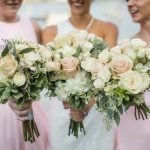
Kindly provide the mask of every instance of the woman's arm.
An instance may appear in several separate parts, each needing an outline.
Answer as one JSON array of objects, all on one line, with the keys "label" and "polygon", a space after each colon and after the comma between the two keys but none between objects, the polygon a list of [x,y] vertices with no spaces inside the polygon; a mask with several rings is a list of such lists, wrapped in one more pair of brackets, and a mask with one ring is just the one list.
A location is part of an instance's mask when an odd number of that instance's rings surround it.
[{"label": "woman's arm", "polygon": [[39,25],[33,20],[31,20],[35,31],[38,42],[39,43],[41,44],[42,42],[42,31]]},{"label": "woman's arm", "polygon": [[43,30],[42,35],[42,40],[43,44],[46,44],[54,39],[57,34],[57,26],[55,25],[47,27]]},{"label": "woman's arm", "polygon": [[118,29],[116,25],[112,23],[108,22],[105,23],[104,32],[104,36],[105,34],[104,39],[110,48],[114,47],[117,43],[118,35]]}]

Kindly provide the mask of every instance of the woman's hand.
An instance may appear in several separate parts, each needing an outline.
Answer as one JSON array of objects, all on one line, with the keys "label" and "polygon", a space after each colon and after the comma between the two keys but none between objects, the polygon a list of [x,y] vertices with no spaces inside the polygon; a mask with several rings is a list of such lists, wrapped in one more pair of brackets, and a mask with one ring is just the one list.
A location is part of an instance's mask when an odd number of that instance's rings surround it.
[{"label": "woman's hand", "polygon": [[70,109],[70,114],[69,114],[71,119],[75,121],[76,122],[82,122],[85,118],[87,115],[89,113],[83,110],[78,110],[71,108]]},{"label": "woman's hand", "polygon": [[9,100],[8,103],[9,107],[13,110],[16,115],[18,120],[23,121],[28,120],[28,114],[31,110],[32,112],[32,102],[30,101],[25,103],[21,105],[17,105],[17,103],[15,101],[11,100]]},{"label": "woman's hand", "polygon": [[82,122],[87,115],[89,111],[89,107],[87,104],[87,106],[84,110],[80,110],[72,108],[69,104],[70,103],[64,102],[63,103],[64,109],[70,109],[70,114],[69,114],[71,119],[77,122]]}]

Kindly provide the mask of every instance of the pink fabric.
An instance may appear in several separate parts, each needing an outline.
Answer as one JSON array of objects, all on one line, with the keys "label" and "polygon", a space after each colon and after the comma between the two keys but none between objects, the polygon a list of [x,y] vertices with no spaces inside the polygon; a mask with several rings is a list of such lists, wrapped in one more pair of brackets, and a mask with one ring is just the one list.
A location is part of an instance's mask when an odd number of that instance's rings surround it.
[{"label": "pink fabric", "polygon": [[[34,117],[36,122],[40,133],[40,137],[36,140],[36,142],[32,144],[29,142],[24,142],[23,137],[22,128],[22,124],[21,122],[17,120],[16,116],[14,113],[7,104],[4,105],[0,104],[0,150],[50,150],[49,144],[48,133],[47,119],[41,107],[39,102],[35,102],[33,103],[33,107]],[[2,42],[1,38],[6,39],[16,37],[22,37],[23,39],[32,41],[37,42],[36,36],[31,22],[30,20],[23,18],[21,18],[19,22],[10,24],[8,23],[0,22],[0,45]]]},{"label": "pink fabric", "polygon": [[[117,130],[117,146],[116,150],[150,150],[150,119],[144,120],[136,120],[134,114],[134,107],[130,107],[128,111],[123,115],[119,126]],[[150,101],[150,94],[146,93],[147,94],[144,94],[146,99]]]}]

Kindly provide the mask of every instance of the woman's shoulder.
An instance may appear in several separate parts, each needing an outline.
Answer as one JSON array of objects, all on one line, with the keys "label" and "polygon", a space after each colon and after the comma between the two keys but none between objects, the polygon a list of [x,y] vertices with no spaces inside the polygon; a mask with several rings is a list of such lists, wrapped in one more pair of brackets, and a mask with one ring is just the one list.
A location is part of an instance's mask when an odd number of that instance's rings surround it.
[{"label": "woman's shoulder", "polygon": [[57,25],[50,25],[52,26],[48,26],[43,29],[42,36],[43,43],[45,43],[45,44],[53,40],[54,38],[57,34]]},{"label": "woman's shoulder", "polygon": [[95,19],[96,26],[99,28],[102,28],[104,30],[102,31],[107,31],[108,33],[108,29],[110,32],[112,30],[117,32],[118,30],[118,29],[117,25],[109,21],[99,20],[100,19]]}]

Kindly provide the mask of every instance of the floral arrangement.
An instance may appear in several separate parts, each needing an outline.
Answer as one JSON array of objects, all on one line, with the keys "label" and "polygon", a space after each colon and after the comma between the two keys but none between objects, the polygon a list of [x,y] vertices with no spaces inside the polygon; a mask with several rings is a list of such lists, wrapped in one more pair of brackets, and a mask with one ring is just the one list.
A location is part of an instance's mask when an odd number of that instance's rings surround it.
[{"label": "floral arrangement", "polygon": [[110,77],[104,85],[104,80],[101,76],[97,84],[97,88],[101,87],[101,90],[97,98],[97,100],[98,110],[104,114],[105,121],[107,129],[108,128],[110,128],[112,124],[115,120],[116,124],[119,124],[121,114],[125,111],[131,106],[135,106],[135,115],[136,119],[140,119],[140,118],[144,119],[148,118],[148,113],[149,115],[150,111],[146,103],[143,95],[144,91],[148,90],[150,87],[150,49],[145,46],[147,46],[146,42],[143,41],[139,39],[127,39],[119,42],[119,44],[108,51],[103,51],[100,55],[100,59],[103,64],[109,68],[111,74],[104,76],[106,77]]},{"label": "floral arrangement", "polygon": [[[43,46],[30,42],[24,41],[20,39],[12,39],[14,40],[5,41],[5,45],[3,47],[0,58],[0,95],[1,95],[0,99],[0,103],[5,103],[9,100],[17,101],[15,102],[19,105],[20,105],[27,102],[31,102],[39,99],[40,95],[39,95],[43,88],[46,87],[47,83],[48,83],[46,73],[46,67],[45,67],[47,62],[51,56],[51,53]],[[34,142],[35,140],[35,136],[39,136],[41,134],[39,134],[37,126],[34,120],[33,113],[34,112],[30,112],[29,115],[29,120],[27,120],[23,122],[23,126],[24,140],[27,141]]]},{"label": "floral arrangement", "polygon": [[[98,94],[98,90],[95,90],[96,81],[95,80],[95,76],[90,73],[88,69],[91,69],[95,75],[97,71],[97,66],[99,62],[98,56],[100,52],[104,50],[106,48],[106,44],[104,42],[101,38],[97,38],[94,34],[89,34],[85,31],[73,31],[66,35],[58,36],[54,39],[55,40],[47,45],[48,49],[50,49],[53,54],[53,62],[50,66],[52,72],[50,74],[50,86],[49,86],[53,94],[57,95],[60,100],[67,102],[71,105],[72,108],[80,110],[84,110],[91,99],[95,98],[96,94]],[[72,134],[77,137],[78,137],[78,132],[80,129],[80,131],[85,133],[84,127],[82,122],[76,122],[72,120],[70,121],[69,134],[69,135]]]}]

